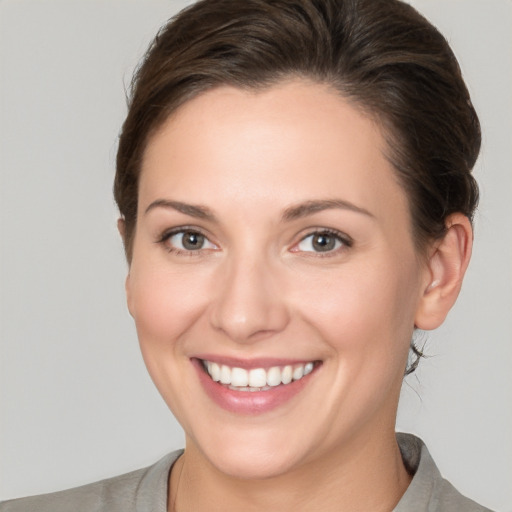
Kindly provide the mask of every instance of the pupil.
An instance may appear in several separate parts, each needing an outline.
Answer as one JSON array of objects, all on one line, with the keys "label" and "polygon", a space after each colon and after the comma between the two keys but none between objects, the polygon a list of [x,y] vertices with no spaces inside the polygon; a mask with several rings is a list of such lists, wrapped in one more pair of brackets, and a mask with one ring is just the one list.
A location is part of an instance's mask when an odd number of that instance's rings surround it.
[{"label": "pupil", "polygon": [[190,232],[184,234],[182,244],[185,249],[194,250],[200,249],[204,243],[204,236],[198,233]]},{"label": "pupil", "polygon": [[335,238],[327,234],[321,234],[314,237],[313,241],[313,245],[314,249],[321,252],[325,252],[334,249],[335,245]]}]

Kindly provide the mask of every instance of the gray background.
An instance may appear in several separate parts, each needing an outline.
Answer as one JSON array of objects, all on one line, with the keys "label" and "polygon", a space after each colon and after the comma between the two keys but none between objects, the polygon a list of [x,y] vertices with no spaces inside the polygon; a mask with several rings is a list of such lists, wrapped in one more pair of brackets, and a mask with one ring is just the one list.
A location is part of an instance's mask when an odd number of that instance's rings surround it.
[{"label": "gray background", "polygon": [[[0,1],[0,425],[0,499],[55,490],[89,482],[149,464],[171,449],[182,446],[184,436],[148,378],[139,353],[134,328],[125,307],[123,283],[126,267],[115,227],[116,213],[111,194],[117,135],[125,112],[123,87],[129,83],[131,71],[158,27],[186,2],[146,0],[97,1],[93,0],[6,0]],[[484,129],[483,151],[476,170],[483,192],[476,224],[476,244],[472,263],[461,297],[444,327],[428,335],[427,351],[432,357],[422,363],[420,371],[405,383],[397,428],[422,435],[445,476],[466,494],[499,511],[512,511],[512,206],[512,65],[512,2],[508,0],[416,0],[412,3],[431,19],[450,40],[460,60]]]}]

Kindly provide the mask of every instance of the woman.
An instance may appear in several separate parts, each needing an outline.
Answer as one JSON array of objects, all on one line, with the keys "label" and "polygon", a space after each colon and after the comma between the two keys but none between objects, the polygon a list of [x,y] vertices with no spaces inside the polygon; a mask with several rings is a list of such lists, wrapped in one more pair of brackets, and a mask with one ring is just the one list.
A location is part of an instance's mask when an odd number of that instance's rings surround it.
[{"label": "woman", "polygon": [[395,435],[394,428],[402,377],[416,366],[420,350],[412,345],[413,360],[406,366],[414,330],[438,328],[456,299],[472,250],[471,220],[479,193],[470,172],[478,154],[481,132],[455,59],[441,35],[407,5],[393,1],[216,1],[201,2],[185,11],[158,35],[136,77],[130,108],[119,143],[115,195],[121,214],[119,225],[130,267],[126,283],[128,306],[135,321],[146,366],[159,391],[186,431],[186,452],[173,453],[149,469],[55,495],[5,503],[2,510],[202,510],[208,508],[270,510],[486,510],[462,496],[441,477],[420,439]]}]

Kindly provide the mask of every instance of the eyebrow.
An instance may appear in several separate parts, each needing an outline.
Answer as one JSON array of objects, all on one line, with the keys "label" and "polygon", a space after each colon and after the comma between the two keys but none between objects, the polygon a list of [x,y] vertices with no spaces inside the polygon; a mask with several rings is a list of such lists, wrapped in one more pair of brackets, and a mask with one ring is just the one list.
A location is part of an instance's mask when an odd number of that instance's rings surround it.
[{"label": "eyebrow", "polygon": [[[302,218],[324,210],[333,209],[342,209],[352,211],[374,218],[374,215],[367,210],[357,206],[350,202],[339,199],[330,199],[326,200],[312,200],[288,207],[284,211],[282,217],[283,221],[290,221]],[[158,207],[172,209],[189,216],[214,222],[215,217],[211,210],[205,206],[199,205],[194,205],[177,201],[163,199],[159,199],[152,202],[145,210],[145,214]]]},{"label": "eyebrow", "polygon": [[145,214],[154,209],[160,207],[175,210],[189,216],[205,220],[215,221],[215,217],[209,208],[199,205],[194,205],[172,200],[159,199],[152,202],[145,210]]},{"label": "eyebrow", "polygon": [[340,209],[352,211],[374,218],[374,215],[365,209],[357,206],[350,202],[339,199],[329,199],[327,200],[313,200],[289,207],[284,212],[282,218],[286,221],[291,221],[322,211],[330,209]]}]

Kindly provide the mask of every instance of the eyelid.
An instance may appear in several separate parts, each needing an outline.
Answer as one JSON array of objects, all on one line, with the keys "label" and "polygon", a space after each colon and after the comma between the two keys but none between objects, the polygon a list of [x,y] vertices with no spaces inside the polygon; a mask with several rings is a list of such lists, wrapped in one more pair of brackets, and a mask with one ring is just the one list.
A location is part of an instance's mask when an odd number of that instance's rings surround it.
[{"label": "eyelid", "polygon": [[210,248],[192,250],[185,250],[166,245],[166,242],[175,235],[188,232],[199,234],[204,237],[207,241],[218,249],[218,244],[212,241],[210,236],[202,229],[196,226],[184,225],[186,226],[178,226],[164,230],[156,239],[154,243],[164,245],[167,251],[176,254],[191,256],[199,255],[207,251],[215,250]]},{"label": "eyelid", "polygon": [[[333,256],[353,246],[354,242],[350,236],[343,232],[332,228],[319,227],[317,228],[312,228],[302,235],[298,241],[294,243],[290,250],[291,252],[298,253],[302,253],[308,256],[314,255],[316,257],[324,257]],[[308,251],[302,251],[298,249],[298,245],[309,237],[320,234],[324,234],[337,238],[342,244],[342,246],[334,250],[322,252]]]}]

